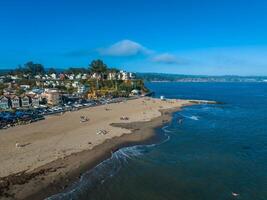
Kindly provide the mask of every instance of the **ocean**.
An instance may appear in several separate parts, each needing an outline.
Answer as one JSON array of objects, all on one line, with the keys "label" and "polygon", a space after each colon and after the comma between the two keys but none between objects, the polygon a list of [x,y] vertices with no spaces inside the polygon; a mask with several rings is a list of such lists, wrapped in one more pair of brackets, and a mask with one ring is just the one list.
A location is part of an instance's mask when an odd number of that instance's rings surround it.
[{"label": "ocean", "polygon": [[[185,108],[181,111],[173,114],[173,120],[157,130],[157,134],[161,134],[162,138],[157,144],[143,145],[123,148],[114,153],[112,157],[104,161],[94,168],[83,175],[80,181],[75,184],[66,192],[47,198],[51,200],[57,199],[102,200],[123,200],[127,199],[138,200],[226,200],[231,199],[254,200],[267,200],[267,83],[145,83],[149,88],[154,91],[157,96],[163,95],[167,98],[198,99],[211,100],[222,102],[224,104],[210,105],[197,105]],[[182,118],[182,123],[177,122]]]}]

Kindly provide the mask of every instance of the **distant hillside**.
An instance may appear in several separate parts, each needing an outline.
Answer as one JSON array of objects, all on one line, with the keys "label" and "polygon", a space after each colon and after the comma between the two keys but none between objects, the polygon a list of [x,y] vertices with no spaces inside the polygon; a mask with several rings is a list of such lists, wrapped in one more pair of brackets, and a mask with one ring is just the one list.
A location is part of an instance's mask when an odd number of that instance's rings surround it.
[{"label": "distant hillside", "polygon": [[136,73],[137,77],[146,81],[151,82],[200,82],[263,82],[267,81],[267,76],[215,76],[195,75],[185,75],[173,74],[153,73]]},{"label": "distant hillside", "polygon": [[0,69],[0,76],[5,75],[10,72],[10,69]]}]

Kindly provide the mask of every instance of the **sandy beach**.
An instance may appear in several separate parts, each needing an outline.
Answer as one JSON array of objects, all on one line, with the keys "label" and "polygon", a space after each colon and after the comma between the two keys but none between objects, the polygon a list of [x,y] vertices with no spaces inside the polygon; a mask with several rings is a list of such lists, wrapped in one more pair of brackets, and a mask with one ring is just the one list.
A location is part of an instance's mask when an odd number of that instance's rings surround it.
[{"label": "sandy beach", "polygon": [[[157,127],[170,120],[172,111],[179,110],[182,106],[200,103],[186,100],[170,100],[162,101],[158,99],[146,98],[142,98],[118,103],[116,103],[83,109],[78,111],[65,113],[61,115],[48,116],[45,120],[22,126],[13,127],[5,130],[0,130],[0,199],[42,199],[65,189],[71,183],[79,178],[82,173],[88,170],[104,159],[109,157],[111,152],[121,147],[141,142],[150,139],[153,135],[153,130]],[[84,116],[90,119],[86,122],[80,122],[80,116]],[[105,130],[107,134],[96,134],[100,130]],[[129,120],[121,120],[122,116],[127,117]],[[17,142],[20,147],[16,147]]]}]

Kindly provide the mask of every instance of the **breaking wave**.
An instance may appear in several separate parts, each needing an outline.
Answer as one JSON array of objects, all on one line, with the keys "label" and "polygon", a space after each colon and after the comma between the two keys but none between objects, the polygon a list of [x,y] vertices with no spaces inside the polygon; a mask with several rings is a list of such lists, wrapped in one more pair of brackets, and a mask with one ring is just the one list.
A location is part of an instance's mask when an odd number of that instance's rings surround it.
[{"label": "breaking wave", "polygon": [[118,173],[123,166],[129,164],[127,163],[133,159],[137,159],[142,156],[148,153],[155,147],[169,141],[170,137],[169,135],[165,134],[166,138],[162,142],[154,144],[144,145],[139,145],[128,147],[124,147],[113,153],[111,157],[105,160],[92,169],[82,175],[79,181],[75,183],[65,192],[54,195],[45,199],[46,200],[70,200],[68,199],[76,200],[80,199],[79,197],[85,192],[86,192],[96,184],[102,184],[108,179],[112,177]]},{"label": "breaking wave", "polygon": [[194,115],[190,116],[188,116],[180,114],[182,117],[186,118],[197,121],[198,119],[199,121],[199,117]]}]

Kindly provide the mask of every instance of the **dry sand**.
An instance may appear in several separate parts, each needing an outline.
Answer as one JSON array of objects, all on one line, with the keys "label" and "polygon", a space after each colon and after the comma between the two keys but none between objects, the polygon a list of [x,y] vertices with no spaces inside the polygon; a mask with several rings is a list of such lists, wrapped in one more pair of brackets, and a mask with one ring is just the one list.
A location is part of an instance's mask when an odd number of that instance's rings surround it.
[{"label": "dry sand", "polygon": [[[38,122],[27,125],[14,127],[6,130],[0,130],[0,198],[7,199],[41,199],[64,189],[70,183],[77,179],[82,173],[91,168],[104,159],[110,156],[110,151],[115,150],[120,147],[145,140],[149,138],[153,135],[153,129],[171,118],[168,113],[162,114],[161,110],[176,110],[185,105],[190,105],[194,103],[186,100],[172,100],[162,101],[158,99],[143,98],[122,102],[83,109],[78,111],[65,113],[57,116],[50,116],[46,119]],[[108,132],[106,135],[97,135],[96,132],[102,128]],[[90,121],[80,123],[80,116],[86,116]],[[125,121],[119,118],[124,116],[130,119]],[[24,147],[17,148],[15,143],[18,143]]]}]

